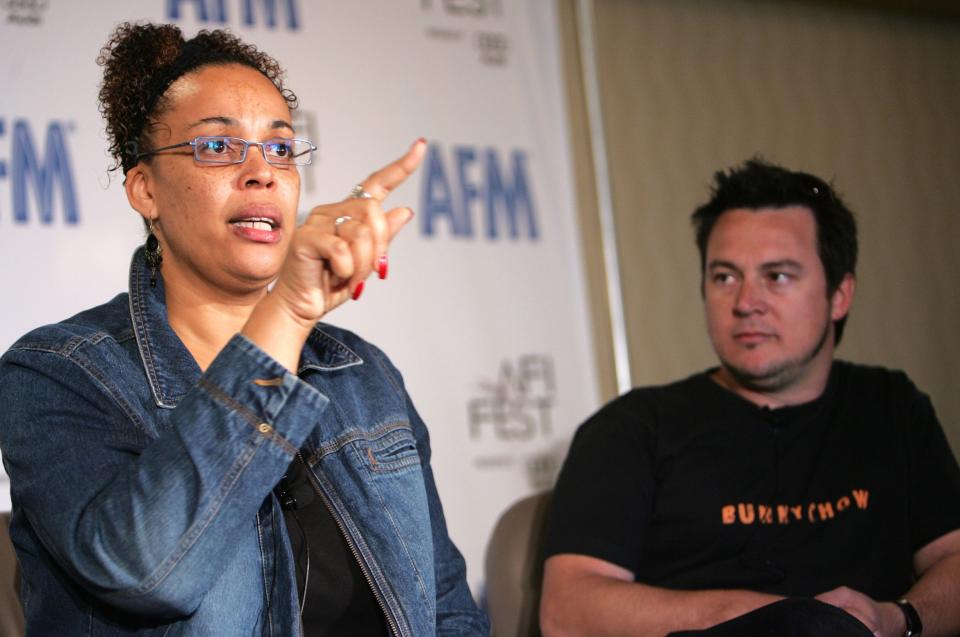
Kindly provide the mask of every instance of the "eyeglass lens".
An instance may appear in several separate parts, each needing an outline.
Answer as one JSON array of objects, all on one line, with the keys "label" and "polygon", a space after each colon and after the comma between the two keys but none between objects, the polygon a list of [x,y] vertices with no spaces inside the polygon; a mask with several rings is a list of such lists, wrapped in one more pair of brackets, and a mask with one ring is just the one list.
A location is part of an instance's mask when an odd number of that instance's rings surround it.
[{"label": "eyeglass lens", "polygon": [[276,138],[259,142],[248,142],[240,138],[220,136],[196,137],[194,148],[197,161],[208,163],[239,163],[245,160],[248,146],[253,145],[259,146],[266,161],[272,164],[281,165],[306,165],[310,163],[312,158],[312,144],[305,140],[281,138]]}]

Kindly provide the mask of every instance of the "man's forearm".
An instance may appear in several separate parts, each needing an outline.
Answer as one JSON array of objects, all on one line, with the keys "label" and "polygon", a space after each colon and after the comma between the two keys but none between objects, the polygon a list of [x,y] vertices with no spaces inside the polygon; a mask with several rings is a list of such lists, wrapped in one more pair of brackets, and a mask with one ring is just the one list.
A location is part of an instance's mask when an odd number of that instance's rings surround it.
[{"label": "man's forearm", "polygon": [[960,553],[956,553],[943,558],[929,567],[905,596],[917,610],[923,623],[923,637],[953,637],[960,634]]},{"label": "man's forearm", "polygon": [[546,564],[541,612],[541,630],[546,637],[564,637],[568,635],[614,636],[627,635],[632,637],[661,636],[675,630],[707,628],[781,599],[777,596],[743,590],[676,591],[569,568],[561,562],[551,564],[551,560]]}]

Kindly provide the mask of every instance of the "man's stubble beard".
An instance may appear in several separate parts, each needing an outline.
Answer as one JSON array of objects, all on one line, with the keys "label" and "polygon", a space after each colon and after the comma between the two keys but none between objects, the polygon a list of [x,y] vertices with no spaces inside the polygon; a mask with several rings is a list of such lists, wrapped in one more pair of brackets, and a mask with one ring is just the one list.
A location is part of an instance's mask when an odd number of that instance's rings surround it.
[{"label": "man's stubble beard", "polygon": [[721,360],[722,365],[740,386],[751,391],[768,393],[781,391],[788,388],[800,378],[806,367],[822,350],[825,345],[833,327],[833,323],[828,312],[826,323],[820,337],[815,345],[807,354],[775,364],[771,368],[755,373],[737,367],[727,361]]}]

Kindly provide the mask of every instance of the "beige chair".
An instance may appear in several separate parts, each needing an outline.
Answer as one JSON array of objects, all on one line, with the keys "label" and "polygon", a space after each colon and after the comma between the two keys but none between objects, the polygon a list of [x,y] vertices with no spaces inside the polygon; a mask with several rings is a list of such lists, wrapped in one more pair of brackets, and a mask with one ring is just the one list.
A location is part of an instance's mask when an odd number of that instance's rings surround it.
[{"label": "beige chair", "polygon": [[542,577],[541,553],[543,530],[551,492],[547,491],[523,499],[510,506],[497,522],[487,547],[485,566],[487,605],[495,637],[540,637],[538,615]]},{"label": "beige chair", "polygon": [[0,635],[12,637],[24,634],[24,621],[19,600],[19,565],[8,532],[10,517],[9,512],[1,512],[0,517]]}]

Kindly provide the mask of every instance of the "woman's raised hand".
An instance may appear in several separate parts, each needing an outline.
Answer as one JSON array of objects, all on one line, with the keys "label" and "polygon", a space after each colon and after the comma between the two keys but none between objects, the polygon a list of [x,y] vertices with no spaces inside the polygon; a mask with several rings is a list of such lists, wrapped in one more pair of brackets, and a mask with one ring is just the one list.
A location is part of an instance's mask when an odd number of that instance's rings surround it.
[{"label": "woman's raised hand", "polygon": [[[404,156],[372,174],[355,188],[350,197],[338,203],[321,205],[312,209],[305,223],[298,230],[274,291],[291,295],[291,300],[306,320],[316,321],[324,314],[350,298],[358,299],[366,280],[375,270],[381,279],[386,277],[388,268],[387,250],[392,239],[413,216],[412,210],[403,206],[385,212],[382,205],[387,196],[411,174],[421,162],[425,149],[425,141],[417,140]],[[318,273],[322,284],[317,287]],[[283,284],[284,290],[277,290]]]},{"label": "woman's raised hand", "polygon": [[382,205],[387,196],[413,173],[423,159],[426,147],[425,140],[419,138],[402,157],[370,175],[357,186],[348,198],[338,203],[321,205],[312,209],[305,223],[296,230],[284,263],[272,291],[258,305],[241,332],[290,369],[295,370],[303,343],[315,323],[328,312],[351,298],[359,298],[366,280],[375,270],[380,278],[385,278],[388,270],[387,246],[414,214],[408,207],[399,207],[384,211]]}]

